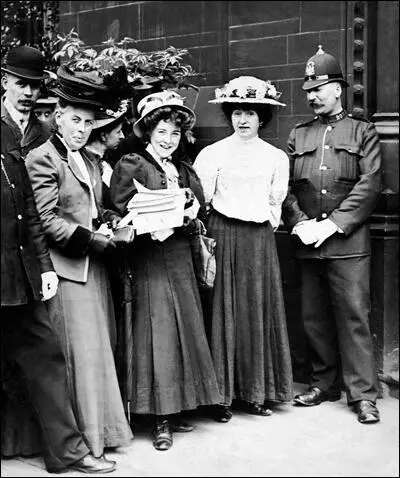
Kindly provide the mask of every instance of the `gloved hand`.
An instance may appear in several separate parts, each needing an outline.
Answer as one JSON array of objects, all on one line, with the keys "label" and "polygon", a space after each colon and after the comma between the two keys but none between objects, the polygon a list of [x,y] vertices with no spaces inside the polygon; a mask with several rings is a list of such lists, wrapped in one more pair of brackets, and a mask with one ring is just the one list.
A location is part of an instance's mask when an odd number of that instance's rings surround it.
[{"label": "gloved hand", "polygon": [[316,219],[312,219],[310,220],[306,220],[299,223],[295,225],[293,229],[292,234],[296,234],[305,245],[309,245],[316,242],[318,239],[316,235],[316,232],[314,227],[316,223]]},{"label": "gloved hand", "polygon": [[91,234],[91,238],[89,243],[89,247],[94,251],[99,254],[103,254],[106,252],[108,252],[116,247],[116,245],[113,240],[108,237],[105,235],[100,233],[92,232]]},{"label": "gloved hand", "polygon": [[57,274],[53,271],[49,271],[41,274],[42,284],[42,301],[46,301],[52,298],[56,294],[59,282]]},{"label": "gloved hand", "polygon": [[338,227],[334,222],[329,219],[325,219],[321,221],[316,223],[315,230],[317,237],[317,241],[314,247],[317,248],[327,239],[335,233],[340,231]]},{"label": "gloved hand", "polygon": [[185,194],[186,198],[185,209],[186,209],[192,206],[194,202],[195,198],[195,196],[193,192],[190,188],[185,188]]},{"label": "gloved hand", "polygon": [[121,219],[121,217],[117,215],[111,215],[107,223],[112,230],[115,230]]}]

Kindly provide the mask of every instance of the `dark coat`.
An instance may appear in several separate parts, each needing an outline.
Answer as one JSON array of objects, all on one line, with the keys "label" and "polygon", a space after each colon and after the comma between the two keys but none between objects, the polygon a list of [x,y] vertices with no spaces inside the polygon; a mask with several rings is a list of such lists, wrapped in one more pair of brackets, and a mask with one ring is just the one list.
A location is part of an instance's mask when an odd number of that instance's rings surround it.
[{"label": "dark coat", "polygon": [[332,121],[316,117],[312,121],[298,125],[292,130],[288,142],[288,151],[291,162],[291,177],[289,191],[282,208],[282,217],[286,225],[291,229],[300,221],[315,218],[319,221],[328,217],[343,230],[343,234],[336,233],[325,241],[318,249],[313,244],[305,246],[296,235],[295,239],[295,253],[298,258],[338,258],[362,256],[370,254],[369,225],[367,221],[374,209],[381,190],[381,159],[379,139],[373,123],[354,118],[344,113]]},{"label": "dark coat", "polygon": [[14,133],[6,124],[2,123],[1,128],[2,167],[1,178],[1,306],[27,304],[32,295],[34,299],[39,300],[41,291],[41,273],[54,270],[45,239],[28,175],[24,163],[20,158],[19,146],[14,142]]},{"label": "dark coat", "polygon": [[50,127],[46,123],[39,121],[33,112],[32,112],[23,136],[20,129],[11,117],[2,100],[1,103],[1,116],[2,124],[4,123],[8,125],[12,132],[14,137],[14,142],[20,146],[22,158],[25,158],[29,151],[41,145],[50,137],[51,133]]},{"label": "dark coat", "polygon": [[[147,151],[143,151],[139,154],[135,153],[124,155],[116,165],[111,178],[110,189],[111,199],[115,209],[124,215],[128,212],[126,208],[129,201],[137,191],[132,180],[133,177],[146,187],[150,189],[167,189],[167,181],[165,173],[161,167]],[[184,161],[175,162],[179,175],[179,188],[190,187],[197,198],[201,206],[204,206],[204,196],[200,181],[192,166]]]}]

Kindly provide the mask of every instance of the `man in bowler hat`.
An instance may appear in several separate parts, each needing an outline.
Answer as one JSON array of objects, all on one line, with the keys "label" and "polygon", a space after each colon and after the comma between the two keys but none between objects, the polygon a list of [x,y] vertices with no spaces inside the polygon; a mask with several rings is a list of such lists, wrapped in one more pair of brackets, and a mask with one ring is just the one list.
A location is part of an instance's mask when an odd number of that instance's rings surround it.
[{"label": "man in bowler hat", "polygon": [[45,62],[43,55],[38,49],[28,46],[20,46],[10,50],[7,56],[6,66],[1,68],[2,72],[2,86],[5,91],[1,104],[1,115],[2,123],[6,123],[10,128],[17,143],[21,145],[23,159],[30,150],[39,146],[47,140],[51,133],[48,124],[39,120],[33,111],[40,94],[40,89],[42,81],[48,78],[49,74],[44,70]]},{"label": "man in bowler hat", "polygon": [[[21,370],[25,385],[28,390],[42,434],[45,449],[43,455],[48,472],[59,472],[69,468],[87,473],[105,473],[115,470],[115,462],[109,461],[103,457],[97,458],[91,455],[78,428],[70,399],[65,360],[60,335],[60,317],[49,315],[46,302],[53,300],[58,288],[58,279],[47,246],[31,185],[24,162],[21,158],[21,148],[14,131],[15,125],[2,120],[1,125],[1,334],[2,352],[7,359],[17,363]],[[42,65],[39,55],[35,53],[37,61],[30,60],[18,67],[13,62],[8,68],[6,86],[12,90],[10,102],[15,109],[11,117],[31,111],[37,92],[29,85],[43,76]],[[20,58],[15,52],[11,51],[11,59]]]},{"label": "man in bowler hat", "polygon": [[379,421],[379,412],[376,406],[377,392],[377,379],[374,364],[373,345],[369,326],[370,302],[370,244],[368,220],[377,202],[381,188],[381,158],[379,140],[374,125],[366,120],[354,118],[343,109],[341,100],[342,88],[348,85],[344,78],[339,64],[334,57],[324,52],[320,45],[318,53],[307,61],[303,87],[310,105],[316,115],[311,121],[297,125],[291,132],[288,141],[288,151],[291,158],[291,179],[289,192],[283,206],[283,219],[295,237],[295,256],[300,259],[302,286],[302,317],[309,347],[312,369],[310,389],[294,398],[295,405],[314,406],[324,401],[340,400],[341,392],[339,383],[340,369],[349,407],[353,406],[360,423],[375,423]]}]

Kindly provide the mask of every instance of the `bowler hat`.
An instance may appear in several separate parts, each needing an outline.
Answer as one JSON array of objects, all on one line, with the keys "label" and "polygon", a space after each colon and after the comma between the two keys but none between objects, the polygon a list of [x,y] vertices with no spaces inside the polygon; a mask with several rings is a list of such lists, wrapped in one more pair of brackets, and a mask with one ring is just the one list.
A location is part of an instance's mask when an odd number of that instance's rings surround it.
[{"label": "bowler hat", "polygon": [[138,104],[137,109],[141,117],[133,124],[133,130],[138,137],[142,136],[141,128],[143,119],[150,113],[155,110],[162,107],[171,107],[189,113],[192,121],[192,126],[195,122],[196,117],[194,112],[188,107],[184,105],[184,98],[174,91],[168,90],[164,90],[164,91],[147,95]]},{"label": "bowler hat", "polygon": [[317,53],[315,55],[308,59],[306,66],[304,83],[302,87],[303,90],[308,90],[332,82],[339,82],[343,84],[343,86],[349,86],[347,82],[344,78],[342,72],[339,62],[331,55],[324,52],[321,45],[319,45]]},{"label": "bowler hat", "polygon": [[61,65],[57,71],[58,86],[50,90],[50,92],[74,105],[89,106],[96,109],[102,107],[102,97],[108,90],[98,72],[95,70],[88,72],[73,71],[67,65]]},{"label": "bowler hat", "polygon": [[8,52],[7,56],[6,67],[2,67],[1,70],[19,77],[31,80],[41,80],[49,77],[48,73],[44,71],[45,61],[44,57],[38,49],[25,45],[23,46],[15,47]]}]

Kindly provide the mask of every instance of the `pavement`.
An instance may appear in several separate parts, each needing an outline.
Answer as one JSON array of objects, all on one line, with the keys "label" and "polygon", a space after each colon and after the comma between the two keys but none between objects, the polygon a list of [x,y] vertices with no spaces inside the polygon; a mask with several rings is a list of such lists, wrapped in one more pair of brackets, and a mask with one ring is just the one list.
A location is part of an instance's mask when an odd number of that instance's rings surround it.
[{"label": "pavement", "polygon": [[[399,400],[388,395],[376,402],[381,413],[380,424],[364,425],[358,422],[355,413],[348,407],[344,394],[338,402],[325,402],[315,407],[301,407],[288,404],[274,406],[272,416],[261,417],[235,412],[231,422],[224,424],[215,422],[199,411],[189,413],[186,421],[194,425],[196,429],[190,433],[174,433],[174,445],[170,450],[161,452],[154,449],[151,440],[151,431],[140,424],[133,427],[135,436],[130,446],[107,452],[108,458],[116,460],[118,464],[117,470],[108,474],[93,475],[70,471],[57,475],[47,473],[41,457],[1,459],[1,477],[86,477],[91,476],[128,477],[244,477],[399,477]],[[296,394],[304,391],[307,386],[295,383]]]}]

